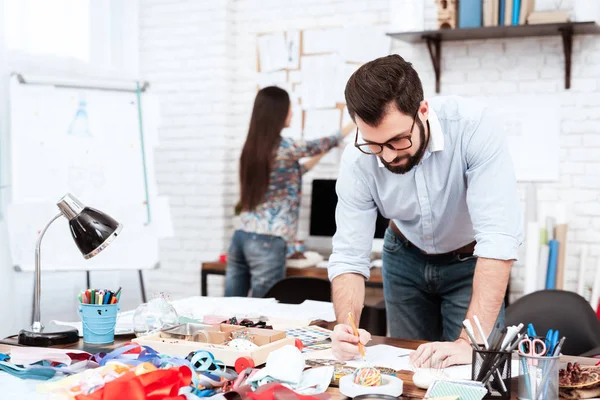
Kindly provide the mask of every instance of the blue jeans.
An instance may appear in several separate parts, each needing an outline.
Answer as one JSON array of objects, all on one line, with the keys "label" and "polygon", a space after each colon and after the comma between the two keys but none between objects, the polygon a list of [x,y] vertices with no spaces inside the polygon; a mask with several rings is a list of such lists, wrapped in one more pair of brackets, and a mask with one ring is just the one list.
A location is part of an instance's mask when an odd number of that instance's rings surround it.
[{"label": "blue jeans", "polygon": [[282,237],[253,233],[237,230],[234,234],[231,242],[227,258],[225,290],[225,297],[233,296],[242,297],[248,296],[249,289],[252,289],[252,297],[262,298],[272,286],[285,276],[286,253],[287,247],[286,242]]},{"label": "blue jeans", "polygon": [[[459,337],[472,294],[472,285],[477,257],[469,257],[462,259],[457,256],[442,263],[438,261],[432,262],[430,257],[422,253],[416,248],[388,228],[385,234],[382,258],[383,264],[383,282],[388,324],[391,336],[399,338],[432,341],[454,341]],[[497,320],[502,328],[504,323],[504,305],[503,303]]]}]

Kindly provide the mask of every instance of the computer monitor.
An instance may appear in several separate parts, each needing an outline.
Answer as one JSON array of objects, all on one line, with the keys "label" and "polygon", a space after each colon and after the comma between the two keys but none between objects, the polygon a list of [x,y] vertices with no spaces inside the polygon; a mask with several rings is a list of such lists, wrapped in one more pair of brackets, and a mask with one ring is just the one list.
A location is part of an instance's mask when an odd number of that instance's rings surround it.
[{"label": "computer monitor", "polygon": [[[336,230],[335,212],[338,200],[337,194],[335,188],[336,184],[336,180],[332,179],[315,179],[312,183],[311,205],[309,227],[309,235],[312,237],[331,237],[335,234]],[[379,252],[383,245],[383,239],[389,220],[383,217],[378,210],[375,230],[373,250]]]}]

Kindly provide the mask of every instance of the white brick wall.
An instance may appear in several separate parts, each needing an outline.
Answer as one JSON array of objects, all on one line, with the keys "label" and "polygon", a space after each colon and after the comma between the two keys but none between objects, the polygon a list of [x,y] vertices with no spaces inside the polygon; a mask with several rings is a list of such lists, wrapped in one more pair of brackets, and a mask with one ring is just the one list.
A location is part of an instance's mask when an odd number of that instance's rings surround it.
[{"label": "white brick wall", "polygon": [[234,181],[227,173],[226,167],[230,152],[226,145],[229,134],[229,106],[232,95],[231,62],[235,43],[233,39],[233,3],[228,1],[169,1],[141,0],[140,5],[140,63],[142,75],[152,83],[153,89],[161,98],[161,111],[162,123],[159,134],[161,145],[156,153],[156,169],[159,193],[170,196],[175,237],[163,240],[160,247],[161,269],[147,273],[148,292],[163,291],[170,293],[174,298],[199,294],[199,264],[201,260],[215,259],[225,244],[228,225],[225,210],[227,202],[225,194]]},{"label": "white brick wall", "polygon": [[[203,260],[212,260],[226,250],[232,227],[232,215],[238,192],[237,167],[239,153],[245,137],[255,91],[256,51],[256,34],[263,32],[337,26],[351,22],[371,24],[388,22],[388,0],[307,0],[281,1],[253,0],[189,1],[142,0],[140,13],[141,69],[156,91],[162,95],[163,123],[160,132],[161,147],[156,153],[160,192],[171,196],[176,237],[163,241],[161,245],[162,270],[148,276],[149,289],[169,291],[175,297],[199,293],[198,265]],[[596,36],[576,36],[573,45],[572,89],[565,92],[561,37],[555,37],[443,43],[442,94],[457,94],[466,96],[532,94],[546,94],[559,97],[564,109],[560,138],[561,150],[560,180],[556,183],[538,185],[539,203],[567,202],[571,217],[568,238],[567,271],[567,289],[575,289],[581,243],[590,245],[588,280],[590,284],[600,252],[600,131],[600,94],[598,90],[600,75],[600,38]],[[394,40],[393,50],[413,62],[423,81],[426,96],[434,96],[434,74],[425,44],[411,46]],[[336,177],[336,170],[330,167],[320,166],[306,177],[300,229],[306,233],[310,196],[310,180],[314,177]],[[523,288],[523,269],[517,265],[514,270],[512,282],[513,295],[518,296]],[[425,28],[435,28],[436,11],[433,0],[426,0]],[[222,278],[211,279],[210,294],[220,294]],[[550,9],[554,3],[550,0],[537,0],[537,9]],[[563,1],[563,7],[572,7],[572,1]]]}]

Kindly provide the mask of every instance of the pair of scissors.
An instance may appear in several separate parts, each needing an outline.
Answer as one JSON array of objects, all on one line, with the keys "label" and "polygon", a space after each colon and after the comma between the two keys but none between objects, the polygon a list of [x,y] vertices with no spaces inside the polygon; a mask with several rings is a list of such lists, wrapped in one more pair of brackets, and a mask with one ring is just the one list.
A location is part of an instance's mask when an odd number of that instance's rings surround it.
[{"label": "pair of scissors", "polygon": [[[534,337],[535,338],[528,338],[524,339],[519,342],[519,350],[520,354],[525,356],[532,357],[541,357],[545,355],[547,348],[545,343],[541,340]],[[535,360],[530,360],[529,365],[537,365],[537,361],[533,362]]]},{"label": "pair of scissors", "polygon": [[544,340],[547,350],[546,356],[551,357],[553,356],[557,346],[559,342],[559,331],[557,330],[550,329],[547,333],[545,340]]}]

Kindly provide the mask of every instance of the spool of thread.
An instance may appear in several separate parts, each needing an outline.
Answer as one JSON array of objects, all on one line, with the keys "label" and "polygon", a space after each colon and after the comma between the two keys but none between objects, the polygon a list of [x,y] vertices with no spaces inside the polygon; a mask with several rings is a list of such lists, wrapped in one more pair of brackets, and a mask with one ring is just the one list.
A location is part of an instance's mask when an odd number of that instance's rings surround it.
[{"label": "spool of thread", "polygon": [[380,386],[382,383],[382,377],[381,373],[378,369],[370,367],[364,367],[356,370],[354,376],[354,383],[363,386],[367,386],[371,387],[376,386]]},{"label": "spool of thread", "polygon": [[360,395],[386,395],[396,397],[400,396],[403,391],[403,381],[394,376],[385,375],[381,375],[382,381],[380,385],[376,386],[367,386],[356,383],[355,384],[356,374],[343,376],[339,381],[339,389],[341,394],[347,397],[354,398]]}]

